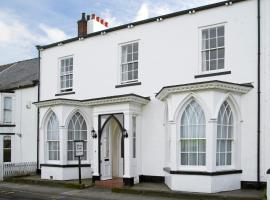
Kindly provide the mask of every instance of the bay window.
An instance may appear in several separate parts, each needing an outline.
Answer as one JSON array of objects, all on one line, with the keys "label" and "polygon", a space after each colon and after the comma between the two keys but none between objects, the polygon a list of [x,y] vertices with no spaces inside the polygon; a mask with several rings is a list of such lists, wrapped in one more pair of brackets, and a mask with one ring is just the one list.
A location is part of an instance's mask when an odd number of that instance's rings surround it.
[{"label": "bay window", "polygon": [[206,166],[206,135],[205,131],[206,127],[206,122],[204,113],[200,106],[196,101],[192,100],[186,107],[183,113],[181,118],[180,137],[181,161],[181,165],[194,166]]}]

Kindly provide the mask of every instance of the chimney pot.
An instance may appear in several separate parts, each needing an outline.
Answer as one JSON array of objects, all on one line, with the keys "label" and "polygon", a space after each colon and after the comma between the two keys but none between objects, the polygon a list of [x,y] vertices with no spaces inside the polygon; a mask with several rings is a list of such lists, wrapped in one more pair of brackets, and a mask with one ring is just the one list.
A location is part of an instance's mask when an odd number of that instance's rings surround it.
[{"label": "chimney pot", "polygon": [[85,20],[85,13],[82,13],[82,20]]},{"label": "chimney pot", "polygon": [[108,22],[105,21],[104,24],[105,27],[108,27]]},{"label": "chimney pot", "polygon": [[100,17],[96,17],[96,21],[99,22],[100,21]]},{"label": "chimney pot", "polygon": [[91,17],[91,19],[95,19],[95,14],[92,14]]},{"label": "chimney pot", "polygon": [[102,24],[104,24],[104,19],[101,19],[100,22]]},{"label": "chimney pot", "polygon": [[90,20],[90,15],[87,15],[87,21]]}]

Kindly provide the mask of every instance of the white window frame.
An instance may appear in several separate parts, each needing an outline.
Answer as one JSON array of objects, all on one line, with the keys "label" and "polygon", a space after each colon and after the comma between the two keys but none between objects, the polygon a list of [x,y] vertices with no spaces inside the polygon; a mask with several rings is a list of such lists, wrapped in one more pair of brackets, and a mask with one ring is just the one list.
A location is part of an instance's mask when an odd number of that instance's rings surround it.
[{"label": "white window frame", "polygon": [[[13,158],[13,147],[12,136],[9,135],[5,135],[1,138],[4,138],[2,140],[3,148],[2,155],[3,153],[2,157],[3,155],[3,163],[12,163],[13,159],[12,156]],[[10,162],[4,162],[4,150],[6,149],[10,149]],[[10,148],[5,148],[4,145],[5,137],[9,137],[10,139]]]},{"label": "white window frame", "polygon": [[[198,48],[199,46],[198,52],[199,56],[198,57],[199,59],[198,64],[199,62],[198,70],[197,74],[208,74],[220,72],[228,71],[230,70],[229,66],[227,66],[227,55],[228,50],[227,46],[228,34],[228,24],[225,22],[220,22],[222,23],[211,24],[213,25],[200,26],[198,29],[198,33],[199,43]],[[204,71],[203,69],[202,56],[202,32],[204,29],[208,29],[216,27],[220,27],[218,26],[224,26],[224,52],[224,67],[223,69],[207,70]]]},{"label": "white window frame", "polygon": [[[236,123],[237,119],[236,113],[232,106],[230,102],[226,100],[226,101],[230,107],[231,111],[233,115],[233,131],[232,142],[231,161],[231,165],[219,165],[221,166],[216,165],[216,157],[215,160],[215,165],[216,171],[233,170],[234,170],[238,167],[237,166],[239,167],[236,161],[236,157],[240,159],[240,150],[241,150],[238,142],[239,136],[238,134],[240,133],[238,127]],[[219,127],[217,126],[215,134],[216,134],[215,149],[216,152],[214,153],[217,153],[217,128]],[[221,107],[219,107],[218,114],[219,112]],[[223,105],[224,101],[221,105]],[[218,119],[218,117],[217,115],[217,121]],[[217,122],[217,123],[218,126],[218,121]]]},{"label": "white window frame", "polygon": [[[14,95],[10,94],[4,94],[2,97],[2,112],[1,116],[2,120],[1,120],[3,124],[14,124],[14,114],[15,110],[14,107],[15,109],[14,100]],[[5,116],[4,118],[5,112],[5,104],[4,106],[5,102],[4,104],[5,101],[4,100],[6,97],[11,98],[11,122],[5,122]]]},{"label": "white window frame", "polygon": [[[87,144],[85,145],[86,149],[84,149],[86,152],[86,158],[84,159],[81,158],[81,162],[85,164],[86,163],[88,163],[89,157],[89,144],[88,139],[89,141],[88,127],[86,119],[80,112],[75,112],[70,119],[68,124],[67,133],[67,137],[66,135],[67,140],[65,141],[67,141],[67,145],[66,152],[67,160],[68,164],[77,164],[78,162],[78,161],[75,156],[73,156],[73,160],[69,160],[68,157],[68,152],[69,152],[68,148],[68,144],[69,142],[73,142],[74,145],[75,138],[74,140],[69,140],[68,136],[69,132],[69,124],[73,118],[77,113],[79,113],[85,122],[86,126],[86,130],[82,130],[81,128],[82,131],[86,131],[86,140],[84,140],[81,138],[78,139],[81,140],[82,140]],[[75,155],[75,150],[73,147],[73,151]]]},{"label": "white window frame", "polygon": [[[60,130],[58,125],[58,140],[49,140],[48,137],[48,124],[53,114],[55,115],[56,119],[58,122],[59,125],[59,120],[56,115],[55,113],[51,113],[49,116],[48,120],[46,124],[45,138],[46,138],[45,144],[46,150],[46,162],[49,163],[57,163],[57,164],[61,162],[61,149],[60,144],[61,146],[60,142],[61,144],[60,135]],[[58,142],[58,159],[56,160],[50,160],[49,157],[49,142]]]},{"label": "white window frame", "polygon": [[[119,46],[118,51],[119,57],[118,55],[119,60],[118,62],[119,68],[118,72],[119,80],[119,84],[125,85],[126,84],[139,82],[140,72],[139,74],[140,52],[140,45],[141,45],[139,40],[134,40],[132,41],[127,42],[123,43],[120,43]],[[137,79],[123,81],[122,78],[122,64],[123,66],[122,59],[122,47],[126,45],[135,44],[133,43],[137,43],[138,45],[138,57],[137,61],[134,61],[125,63],[125,64],[137,62],[138,63],[138,67],[137,72],[138,70]]]},{"label": "white window frame", "polygon": [[[70,55],[66,56],[58,58],[58,92],[61,93],[68,93],[74,91],[74,55]],[[61,61],[66,59],[70,59],[71,58],[73,59],[72,72],[62,75],[61,68]],[[61,77],[65,75],[72,75],[72,86],[70,87],[62,88],[61,85]]]},{"label": "white window frame", "polygon": [[[208,131],[207,130],[207,122],[206,115],[203,108],[196,100],[192,98],[184,105],[182,110],[179,114],[176,131],[177,137],[177,150],[176,154],[177,162],[177,169],[183,171],[206,171],[208,163],[208,157],[209,155],[207,154],[208,150],[208,142],[207,138],[208,136],[207,132],[204,134],[206,134],[205,137],[206,144],[205,149],[206,147],[205,156],[206,156],[205,160],[205,164],[204,166],[200,165],[182,165],[181,162],[181,119],[184,112],[188,105],[193,101],[194,101],[199,104],[201,108],[204,113],[205,119],[205,131]],[[171,144],[172,146],[172,143]]]}]

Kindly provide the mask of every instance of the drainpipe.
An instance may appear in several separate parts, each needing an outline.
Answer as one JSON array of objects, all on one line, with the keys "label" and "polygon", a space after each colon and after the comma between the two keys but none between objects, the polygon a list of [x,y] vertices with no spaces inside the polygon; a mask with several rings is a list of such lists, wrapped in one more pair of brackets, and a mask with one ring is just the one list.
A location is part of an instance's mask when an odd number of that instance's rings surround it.
[{"label": "drainpipe", "polygon": [[257,82],[258,86],[257,91],[257,187],[259,190],[261,185],[260,174],[260,166],[261,168],[260,162],[261,158],[260,157],[260,151],[261,141],[260,143],[261,137],[261,104],[260,106],[261,100],[261,67],[260,69],[261,61],[260,62],[261,54],[261,28],[260,19],[261,15],[260,6],[261,5],[260,0],[257,0],[257,24],[258,40],[258,44],[257,71]]},{"label": "drainpipe", "polygon": [[[37,108],[37,174],[40,174],[39,163],[39,141],[40,143],[39,139],[40,133],[39,129],[40,115],[40,110],[41,109]],[[40,51],[39,46],[36,46],[36,47],[38,50],[38,84],[37,82],[38,90],[38,103],[40,100]]]}]

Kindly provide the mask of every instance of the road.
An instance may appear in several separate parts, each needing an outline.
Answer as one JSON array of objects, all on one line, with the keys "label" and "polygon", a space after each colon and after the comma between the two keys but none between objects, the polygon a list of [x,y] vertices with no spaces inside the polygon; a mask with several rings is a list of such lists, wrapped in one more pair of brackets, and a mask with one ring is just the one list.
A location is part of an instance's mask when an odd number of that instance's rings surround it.
[{"label": "road", "polygon": [[[60,199],[71,200],[86,200],[84,199],[93,200],[139,200],[176,200],[172,198],[150,197],[139,195],[121,194],[113,193],[109,190],[102,189],[92,188],[81,190],[53,187],[33,185],[18,184],[10,183],[0,183],[0,200],[16,199],[21,200],[56,200]],[[185,200],[183,199],[177,199],[180,200]]]}]

